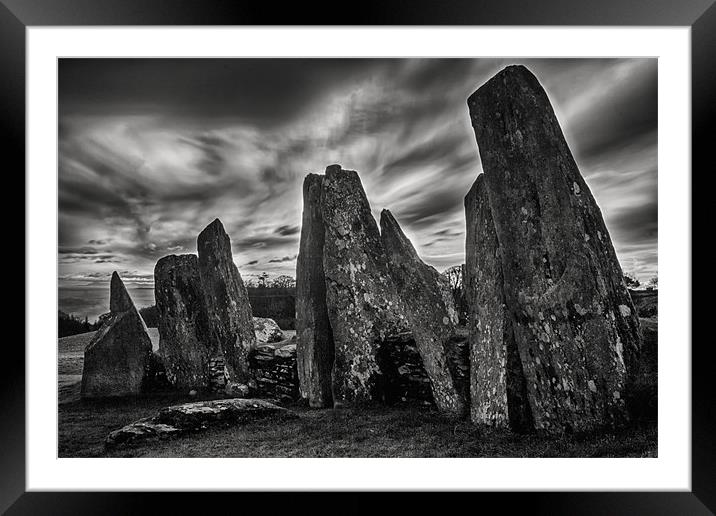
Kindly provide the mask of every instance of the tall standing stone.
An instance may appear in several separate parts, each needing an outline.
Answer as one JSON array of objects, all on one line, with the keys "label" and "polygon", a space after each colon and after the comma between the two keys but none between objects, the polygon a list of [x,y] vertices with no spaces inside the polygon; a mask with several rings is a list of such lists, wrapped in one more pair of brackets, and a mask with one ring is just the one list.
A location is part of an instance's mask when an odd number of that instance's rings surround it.
[{"label": "tall standing stone", "polygon": [[532,426],[531,413],[527,398],[525,379],[514,337],[511,318],[504,302],[501,256],[484,182],[484,175],[480,174],[465,198],[466,228],[466,262],[464,266],[463,284],[468,308],[468,320],[470,355],[470,412],[472,423],[525,430]]},{"label": "tall standing stone", "polygon": [[321,200],[323,175],[310,174],[305,177],[303,188],[303,210],[300,243],[297,261],[296,276],[297,296],[296,301],[297,364],[301,397],[307,399],[311,407],[328,407],[333,405],[331,374],[334,360],[334,342],[326,302],[326,285],[323,267],[323,250],[325,237]]},{"label": "tall standing stone", "polygon": [[389,210],[382,210],[380,220],[381,238],[390,266],[390,271],[398,293],[403,301],[407,318],[431,385],[434,400],[438,408],[447,413],[458,416],[462,415],[466,408],[463,398],[456,388],[450,369],[445,346],[454,332],[457,316],[446,280],[432,267],[423,262]]},{"label": "tall standing stone", "polygon": [[110,313],[104,318],[104,322],[85,349],[81,388],[81,397],[100,397],[134,395],[141,393],[149,368],[152,351],[152,345],[145,323],[134,305],[119,275],[113,271],[110,286]]},{"label": "tall standing stone", "polygon": [[154,269],[155,299],[159,317],[159,353],[162,358],[168,380],[175,386],[183,389],[208,388],[210,384],[209,360],[220,350],[211,348],[212,343],[204,301],[197,255],[168,255],[158,261]]},{"label": "tall standing stone", "polygon": [[334,403],[378,399],[381,393],[381,371],[375,359],[379,345],[390,334],[394,334],[406,329],[406,320],[392,280],[378,229],[358,174],[354,171],[342,170],[338,164],[326,168],[321,204],[325,235],[323,261],[326,284],[327,311],[333,334],[335,355],[332,377]]},{"label": "tall standing stone", "polygon": [[248,354],[256,347],[256,339],[253,327],[252,313],[247,291],[237,268],[233,261],[230,239],[219,219],[216,219],[200,233],[197,240],[199,269],[212,342],[211,347],[222,351],[229,380],[244,383],[249,381]]},{"label": "tall standing stone", "polygon": [[[535,428],[550,432],[592,429],[599,426],[620,424],[626,416],[623,392],[627,385],[627,375],[639,352],[639,323],[622,275],[621,269],[599,209],[572,156],[546,94],[535,77],[524,66],[510,66],[499,73],[469,97],[468,104],[485,174],[485,183],[500,251],[505,302],[512,321],[515,340],[522,364]],[[481,251],[468,248],[467,254]]]}]

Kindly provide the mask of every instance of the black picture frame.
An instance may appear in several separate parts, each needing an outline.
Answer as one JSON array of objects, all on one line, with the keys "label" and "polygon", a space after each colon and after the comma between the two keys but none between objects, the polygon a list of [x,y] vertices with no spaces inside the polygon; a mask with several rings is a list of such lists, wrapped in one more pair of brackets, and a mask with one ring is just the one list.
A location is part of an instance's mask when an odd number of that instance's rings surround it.
[{"label": "black picture frame", "polygon": [[[6,177],[13,176],[18,182],[13,192],[24,191],[25,149],[25,40],[27,27],[61,25],[408,25],[526,25],[691,26],[692,51],[692,178],[712,173],[716,78],[716,6],[713,0],[543,0],[455,1],[445,2],[385,0],[355,4],[294,2],[279,6],[272,2],[205,0],[0,0],[0,128]],[[450,505],[438,500],[439,506],[472,509],[496,506],[503,512],[520,508],[534,514],[709,514],[716,511],[716,438],[715,411],[711,407],[713,338],[671,344],[692,347],[692,492],[487,493],[451,494]],[[13,367],[3,367],[2,412],[0,431],[0,460],[3,465],[0,486],[0,509],[8,514],[131,514],[157,511],[182,513],[197,508],[265,505],[259,494],[206,493],[194,495],[179,493],[93,493],[25,492],[25,354],[16,337],[6,342],[4,360]],[[298,506],[319,510],[324,507],[332,512],[364,512],[386,504],[381,495],[352,493],[335,503],[319,493],[271,494],[271,511],[294,510]],[[414,493],[401,501],[401,512],[428,508],[427,502],[423,493]],[[710,202],[692,203],[692,220],[709,220]],[[708,308],[693,299],[694,313],[703,316]],[[23,246],[23,277],[30,275]],[[11,235],[15,242],[26,241],[24,235]],[[8,318],[17,320],[16,311],[7,311]],[[698,236],[713,233],[708,227]],[[11,276],[18,278],[16,263]],[[692,253],[694,271],[697,256]]]}]

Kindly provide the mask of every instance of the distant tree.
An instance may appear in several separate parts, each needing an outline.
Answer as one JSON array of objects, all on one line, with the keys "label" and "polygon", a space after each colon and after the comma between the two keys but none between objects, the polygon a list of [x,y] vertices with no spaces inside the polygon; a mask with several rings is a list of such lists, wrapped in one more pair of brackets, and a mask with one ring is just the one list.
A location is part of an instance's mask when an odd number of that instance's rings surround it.
[{"label": "distant tree", "polygon": [[75,316],[58,310],[58,336],[61,337],[84,333],[98,329],[100,325],[99,322],[89,323],[87,316],[82,320]]},{"label": "distant tree", "polygon": [[294,288],[296,285],[296,280],[292,277],[288,275],[280,275],[271,282],[270,286],[274,288]]},{"label": "distant tree", "polygon": [[158,328],[159,318],[158,310],[156,305],[151,305],[140,309],[139,312],[143,319],[147,327],[152,328]]},{"label": "distant tree", "polygon": [[443,274],[447,279],[451,292],[457,292],[462,290],[463,280],[463,265],[456,265],[445,270]]},{"label": "distant tree", "polygon": [[467,319],[467,305],[463,286],[464,270],[464,264],[451,267],[445,270],[443,274],[447,279],[449,288],[451,293],[455,308],[458,314],[458,319],[461,324],[465,324]]},{"label": "distant tree", "polygon": [[640,282],[634,277],[631,275],[625,272],[624,276],[624,280],[627,287],[632,288],[637,288],[640,286]]},{"label": "distant tree", "polygon": [[267,272],[262,272],[258,277],[258,284],[259,288],[266,288],[267,284],[267,280],[269,276]]},{"label": "distant tree", "polygon": [[650,279],[647,284],[647,290],[657,290],[658,288],[658,278],[659,277],[655,276],[651,278]]},{"label": "distant tree", "polygon": [[248,288],[256,288],[257,286],[256,282],[253,278],[249,278],[245,283],[245,287]]}]

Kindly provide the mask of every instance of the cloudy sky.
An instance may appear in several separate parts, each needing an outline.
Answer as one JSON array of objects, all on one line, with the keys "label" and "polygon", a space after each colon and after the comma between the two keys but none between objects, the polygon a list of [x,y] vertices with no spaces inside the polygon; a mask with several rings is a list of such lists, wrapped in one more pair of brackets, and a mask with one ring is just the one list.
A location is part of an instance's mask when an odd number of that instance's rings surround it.
[{"label": "cloudy sky", "polygon": [[657,273],[657,61],[653,59],[285,59],[61,59],[59,67],[59,300],[73,298],[64,308],[93,317],[107,309],[82,305],[83,291],[107,288],[110,273],[117,269],[131,288],[152,287],[154,262],[166,254],[196,253],[196,235],[216,217],[221,219],[232,240],[235,261],[246,281],[261,273],[294,275],[301,220],[301,184],[305,175],[335,163],[359,172],[376,217],[382,208],[390,208],[426,262],[441,270],[464,261],[464,195],[482,169],[466,105],[468,95],[507,64],[524,63],[544,85],[577,161],[602,210],[624,270],[645,281]]}]

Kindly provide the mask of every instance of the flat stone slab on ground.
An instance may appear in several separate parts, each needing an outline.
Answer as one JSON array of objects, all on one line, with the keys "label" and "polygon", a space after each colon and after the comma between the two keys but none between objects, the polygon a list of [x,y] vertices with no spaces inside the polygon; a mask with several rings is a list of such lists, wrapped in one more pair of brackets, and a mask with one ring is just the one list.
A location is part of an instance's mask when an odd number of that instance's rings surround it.
[{"label": "flat stone slab on ground", "polygon": [[181,430],[170,425],[152,422],[152,418],[147,418],[130,424],[118,430],[111,432],[107,437],[105,441],[105,447],[114,447],[127,444],[131,444],[150,439],[161,439],[180,434]]},{"label": "flat stone slab on ground", "polygon": [[243,424],[267,417],[278,415],[289,418],[298,417],[295,413],[268,401],[259,399],[231,398],[182,404],[163,408],[155,416],[142,419],[110,433],[105,440],[105,446],[109,448],[151,439],[162,439],[184,434],[189,432],[203,430],[211,424],[220,422],[233,425]]}]

